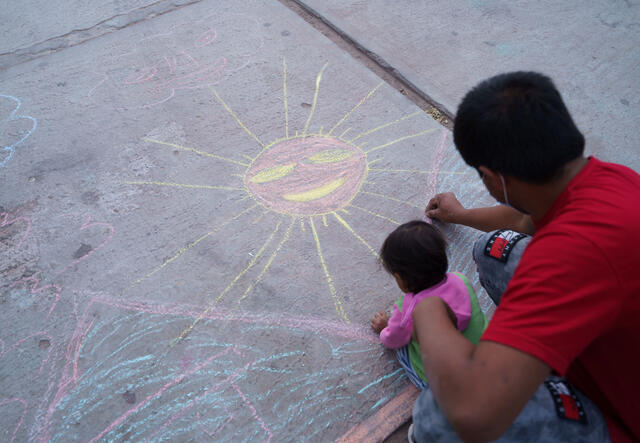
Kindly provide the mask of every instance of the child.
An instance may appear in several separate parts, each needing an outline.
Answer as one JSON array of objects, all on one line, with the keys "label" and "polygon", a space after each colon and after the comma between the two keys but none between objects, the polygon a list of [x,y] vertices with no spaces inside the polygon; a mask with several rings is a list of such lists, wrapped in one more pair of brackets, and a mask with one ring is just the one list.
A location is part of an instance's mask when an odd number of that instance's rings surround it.
[{"label": "child", "polygon": [[393,314],[389,319],[383,310],[379,312],[371,319],[371,326],[380,336],[381,342],[385,347],[397,350],[397,355],[410,380],[420,389],[424,389],[428,386],[423,367],[418,343],[412,336],[412,313],[418,302],[427,297],[437,296],[443,299],[448,306],[458,328],[467,339],[477,344],[487,324],[487,319],[481,310],[475,293],[470,283],[463,275],[456,273],[446,273],[448,265],[445,240],[436,228],[423,221],[411,221],[400,226],[389,235],[383,244],[380,254],[383,265],[387,272],[394,276],[399,287],[405,294],[396,301]]}]

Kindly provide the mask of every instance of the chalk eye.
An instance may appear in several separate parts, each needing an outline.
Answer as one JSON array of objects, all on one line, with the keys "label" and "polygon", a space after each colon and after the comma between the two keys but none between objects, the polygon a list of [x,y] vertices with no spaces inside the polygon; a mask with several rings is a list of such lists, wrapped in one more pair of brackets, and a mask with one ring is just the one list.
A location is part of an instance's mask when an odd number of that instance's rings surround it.
[{"label": "chalk eye", "polygon": [[295,162],[290,164],[283,165],[267,168],[262,170],[254,175],[249,181],[253,183],[265,183],[277,180],[287,176],[293,171],[295,167]]},{"label": "chalk eye", "polygon": [[355,152],[350,150],[336,149],[327,149],[314,154],[308,158],[309,161],[316,164],[323,163],[334,163],[343,161],[353,156]]}]

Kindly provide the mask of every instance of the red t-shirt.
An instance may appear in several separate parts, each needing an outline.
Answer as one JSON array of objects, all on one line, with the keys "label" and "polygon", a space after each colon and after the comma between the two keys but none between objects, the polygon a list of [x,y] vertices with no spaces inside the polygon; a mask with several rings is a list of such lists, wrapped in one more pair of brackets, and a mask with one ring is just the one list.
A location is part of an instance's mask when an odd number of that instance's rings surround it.
[{"label": "red t-shirt", "polygon": [[482,338],[510,346],[538,358],[571,382],[597,404],[606,419],[612,442],[640,440],[640,175],[628,168],[590,158],[587,164],[560,195],[545,216],[536,223],[536,232],[528,246]]}]

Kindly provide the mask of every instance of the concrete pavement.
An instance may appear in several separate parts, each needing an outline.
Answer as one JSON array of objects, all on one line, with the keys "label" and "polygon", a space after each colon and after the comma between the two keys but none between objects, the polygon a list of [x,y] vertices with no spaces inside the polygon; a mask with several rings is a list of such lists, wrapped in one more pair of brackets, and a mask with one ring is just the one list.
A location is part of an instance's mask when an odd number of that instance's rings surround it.
[{"label": "concrete pavement", "polygon": [[[77,3],[65,7],[32,1],[5,10],[4,47],[0,56],[0,116],[2,123],[0,218],[0,436],[3,441],[272,440],[333,441],[382,408],[408,384],[391,352],[383,350],[367,324],[372,313],[390,307],[399,292],[377,261],[377,251],[386,235],[400,222],[420,217],[428,196],[440,190],[454,190],[466,205],[492,204],[476,175],[456,155],[449,131],[281,3],[263,0],[239,1],[204,1],[104,2],[90,10]],[[414,4],[389,11],[383,3],[352,2],[346,5],[306,1],[323,17],[393,64],[395,70],[451,111],[465,89],[490,72],[529,61],[526,51],[516,51],[503,66],[474,50],[493,17],[506,29],[519,23],[519,12],[486,14],[490,2],[470,2],[470,16],[441,9],[439,36],[455,37],[474,62],[469,64],[445,51],[409,56],[437,44],[405,35],[427,12]],[[587,46],[580,51],[608,60],[597,69],[616,78],[610,92],[596,74],[575,76],[566,63],[555,67],[559,84],[586,129],[599,155],[638,168],[630,123],[637,114],[637,90],[628,85],[637,73],[637,52],[619,50],[633,46],[636,36],[625,32],[633,14],[622,14],[623,21],[608,33],[596,31],[601,40],[616,37],[617,50]],[[469,247],[474,230],[445,226],[452,268],[475,278]],[[381,17],[394,24],[395,34],[385,40],[390,53],[377,46],[386,28]],[[544,29],[566,42],[566,29],[556,23]],[[607,117],[589,111],[599,99]],[[507,41],[493,34],[490,52]],[[480,291],[484,309],[491,309],[490,300]],[[353,16],[369,25],[363,30],[354,24]],[[575,48],[585,39],[571,33]]]},{"label": "concrete pavement", "polygon": [[465,93],[480,80],[502,72],[517,70],[532,70],[545,73],[555,81],[578,125],[587,138],[587,152],[608,161],[623,163],[638,170],[640,166],[638,147],[640,140],[635,129],[640,109],[640,1],[618,1],[592,0],[582,2],[475,0],[458,2],[436,1],[425,2],[417,0],[404,2],[402,6],[382,0],[363,2],[345,2],[334,0],[298,0],[305,6],[380,59],[452,114]]}]

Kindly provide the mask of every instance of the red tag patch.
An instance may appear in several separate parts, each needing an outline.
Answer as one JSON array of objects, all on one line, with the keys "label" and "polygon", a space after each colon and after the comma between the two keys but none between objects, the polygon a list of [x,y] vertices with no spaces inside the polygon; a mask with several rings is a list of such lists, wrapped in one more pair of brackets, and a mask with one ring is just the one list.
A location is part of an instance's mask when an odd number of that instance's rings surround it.
[{"label": "red tag patch", "polygon": [[513,248],[517,242],[526,237],[527,235],[506,229],[495,231],[487,242],[484,253],[488,256],[500,261],[506,262]]},{"label": "red tag patch", "polygon": [[551,394],[558,415],[560,418],[572,421],[576,421],[585,424],[587,423],[587,418],[583,407],[569,383],[563,380],[553,381],[547,381],[543,382]]},{"label": "red tag patch", "polygon": [[492,257],[500,259],[501,258],[504,251],[505,247],[508,243],[507,239],[501,238],[496,238],[492,246],[491,245],[490,253],[489,253]]},{"label": "red tag patch", "polygon": [[560,396],[564,410],[565,417],[569,419],[576,420],[580,420],[579,411],[576,401],[572,397],[568,395],[560,394]]}]

